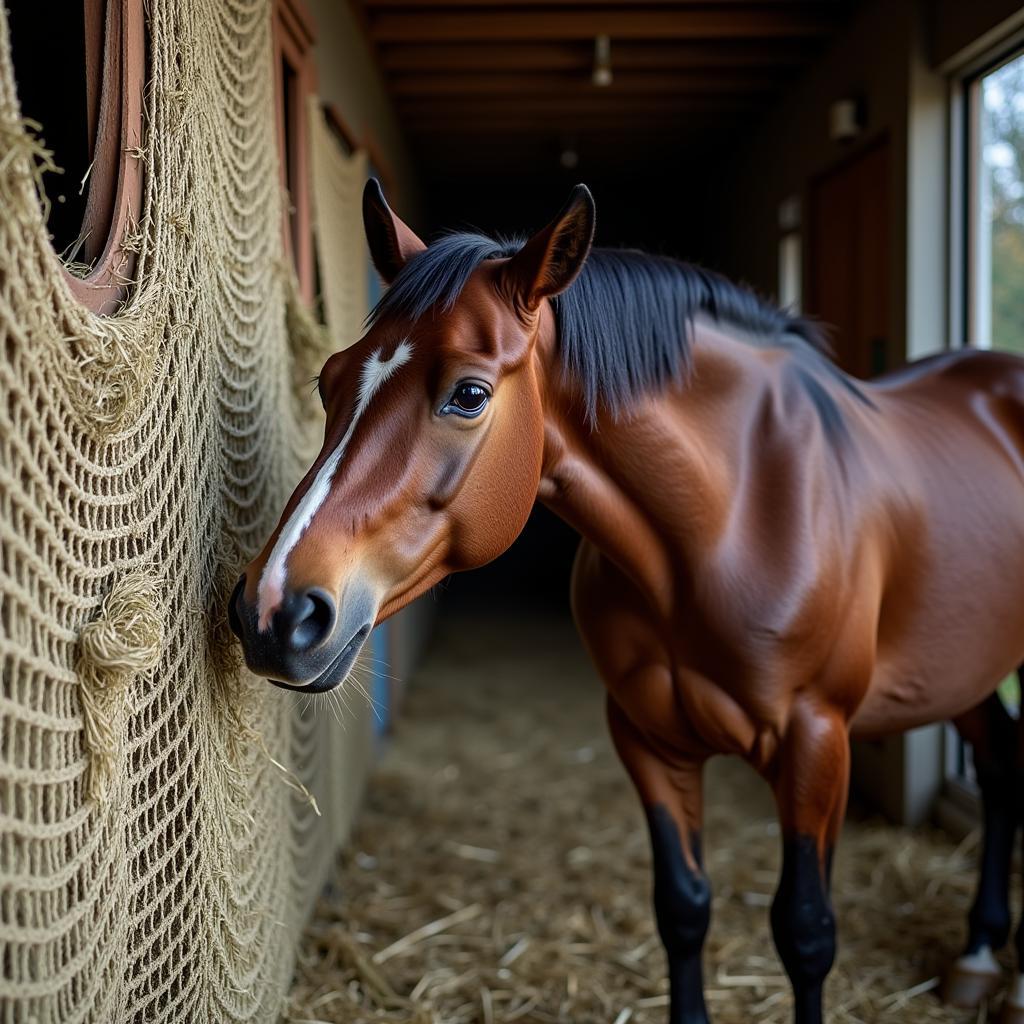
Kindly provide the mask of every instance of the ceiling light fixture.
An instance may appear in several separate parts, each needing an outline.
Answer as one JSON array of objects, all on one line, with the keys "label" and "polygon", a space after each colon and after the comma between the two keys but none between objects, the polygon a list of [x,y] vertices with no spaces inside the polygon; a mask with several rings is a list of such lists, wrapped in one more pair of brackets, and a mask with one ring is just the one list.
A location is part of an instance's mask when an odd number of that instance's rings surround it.
[{"label": "ceiling light fixture", "polygon": [[612,84],[613,78],[610,56],[610,37],[606,35],[600,35],[595,38],[594,63],[592,74],[592,82],[595,87],[606,87]]}]

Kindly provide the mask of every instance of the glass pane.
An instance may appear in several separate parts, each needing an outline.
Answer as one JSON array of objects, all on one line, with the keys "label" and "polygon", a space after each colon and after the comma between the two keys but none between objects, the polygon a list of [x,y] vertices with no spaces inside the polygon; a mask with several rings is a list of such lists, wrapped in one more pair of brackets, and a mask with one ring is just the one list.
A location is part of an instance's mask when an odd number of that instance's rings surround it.
[{"label": "glass pane", "polygon": [[1023,53],[981,79],[980,200],[976,277],[976,340],[980,344],[1024,353],[1024,57]]},{"label": "glass pane", "polygon": [[999,688],[998,692],[1005,706],[1015,717],[1019,717],[1021,706],[1021,688],[1018,674],[1014,673],[1004,679]]}]

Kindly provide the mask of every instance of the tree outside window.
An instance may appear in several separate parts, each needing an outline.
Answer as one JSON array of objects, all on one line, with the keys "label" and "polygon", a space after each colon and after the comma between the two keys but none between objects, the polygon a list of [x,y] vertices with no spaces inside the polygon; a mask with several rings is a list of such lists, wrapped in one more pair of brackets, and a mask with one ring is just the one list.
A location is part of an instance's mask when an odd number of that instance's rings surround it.
[{"label": "tree outside window", "polygon": [[974,344],[1024,353],[1024,54],[1021,54],[977,80],[973,108],[976,113],[975,172],[976,176],[973,323],[972,337]]}]

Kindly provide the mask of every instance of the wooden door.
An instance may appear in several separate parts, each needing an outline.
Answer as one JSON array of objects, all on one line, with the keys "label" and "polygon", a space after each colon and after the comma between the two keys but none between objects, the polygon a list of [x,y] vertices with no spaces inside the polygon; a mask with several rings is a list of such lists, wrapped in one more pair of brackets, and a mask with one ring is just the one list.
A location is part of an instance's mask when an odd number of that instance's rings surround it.
[{"label": "wooden door", "polygon": [[808,211],[807,311],[829,326],[837,362],[848,372],[860,377],[870,377],[893,365],[889,333],[890,225],[889,144],[886,139],[810,183]]}]

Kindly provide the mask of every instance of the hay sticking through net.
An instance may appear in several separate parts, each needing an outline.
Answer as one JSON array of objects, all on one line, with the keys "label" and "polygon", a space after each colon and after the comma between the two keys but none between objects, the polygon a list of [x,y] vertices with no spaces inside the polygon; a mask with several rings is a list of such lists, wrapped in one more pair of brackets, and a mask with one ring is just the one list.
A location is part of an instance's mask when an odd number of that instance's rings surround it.
[{"label": "hay sticking through net", "polygon": [[[607,740],[601,688],[567,623],[525,621],[503,616],[442,621],[442,633],[408,693],[399,734],[373,777],[351,842],[304,938],[285,1021],[342,1024],[502,1024],[513,1021],[571,1024],[664,1024],[667,1012],[665,965],[650,909],[649,841],[635,795]],[[836,855],[834,899],[839,920],[840,954],[826,991],[829,1024],[968,1024],[979,1014],[944,1008],[935,997],[936,978],[960,948],[975,881],[976,835],[958,845],[936,829],[904,830],[875,821],[851,820]],[[768,788],[738,761],[713,760],[706,786],[705,854],[714,892],[713,918],[705,956],[706,995],[715,1024],[791,1024],[790,989],[771,941],[767,912],[778,880],[779,833]]]},{"label": "hay sticking through net", "polygon": [[[231,630],[228,607],[240,575],[243,563],[240,556],[218,561],[211,586],[205,616],[209,626],[208,650],[212,669],[216,680],[221,690],[217,696],[226,705],[235,703],[239,697],[245,704],[245,691],[240,684],[244,661],[241,648]],[[244,730],[244,723],[238,723],[240,728]]]},{"label": "hay sticking through net", "polygon": [[42,176],[46,173],[61,173],[53,159],[53,154],[38,137],[41,127],[37,121],[16,116],[11,107],[7,106],[0,113],[0,195],[7,209],[16,209],[16,201],[21,198],[23,186],[27,180],[40,198],[40,207],[44,220],[49,216],[49,200],[42,185]]},{"label": "hay sticking through net", "polygon": [[298,286],[292,268],[288,267],[285,273],[290,297],[286,307],[287,327],[292,343],[293,359],[292,385],[299,399],[307,398],[312,394],[314,379],[333,350],[330,336],[326,327],[317,321],[299,297]]},{"label": "hay sticking through net", "polygon": [[135,677],[156,667],[162,651],[163,635],[162,581],[152,567],[143,566],[132,570],[116,581],[100,608],[98,616],[82,628],[79,635],[77,669],[81,682],[81,700],[85,738],[91,756],[87,790],[92,800],[103,799],[121,752],[120,731],[123,725],[128,686]]},{"label": "hay sticking through net", "polygon": [[[39,136],[43,126],[19,116],[12,91],[5,90],[0,100],[0,193],[5,217],[46,246],[32,255],[52,273],[50,285],[60,298],[45,305],[38,290],[19,295],[17,315],[30,325],[60,332],[62,342],[73,357],[54,369],[64,379],[67,395],[78,411],[83,426],[98,437],[105,437],[123,427],[132,413],[142,405],[154,376],[157,354],[165,323],[162,315],[141,296],[131,309],[116,317],[93,318],[75,304],[57,269],[63,266],[75,271],[75,265],[65,264],[48,246],[44,225],[50,209],[42,179],[46,173],[63,173]],[[137,223],[132,226],[136,253],[143,252],[145,227]],[[4,24],[0,46],[6,52],[6,28]],[[40,266],[19,268],[23,271],[40,273]]]},{"label": "hay sticking through net", "polygon": [[68,318],[64,339],[76,360],[69,368],[67,394],[82,421],[90,425],[91,433],[100,438],[106,438],[120,430],[145,403],[153,387],[157,373],[158,354],[164,337],[164,324],[160,317],[124,315],[120,318],[104,318],[99,332],[72,316]]}]

